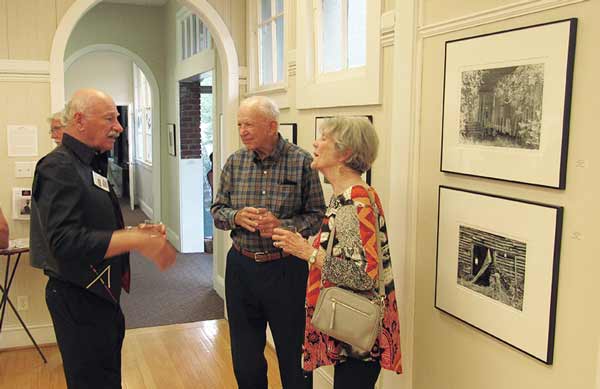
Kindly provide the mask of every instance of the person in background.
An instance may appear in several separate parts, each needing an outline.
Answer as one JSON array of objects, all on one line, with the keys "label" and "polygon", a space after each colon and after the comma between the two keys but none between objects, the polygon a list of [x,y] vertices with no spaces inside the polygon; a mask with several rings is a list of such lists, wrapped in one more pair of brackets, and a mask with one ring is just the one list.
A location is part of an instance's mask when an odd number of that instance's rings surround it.
[{"label": "person in background", "polygon": [[227,255],[225,282],[226,299],[234,372],[240,389],[267,389],[267,365],[264,355],[267,322],[272,332],[279,363],[282,386],[287,389],[312,388],[311,377],[305,377],[301,364],[301,351],[304,329],[304,300],[308,270],[307,263],[274,247],[271,235],[274,227],[283,226],[294,228],[305,238],[317,232],[325,206],[318,174],[310,169],[312,159],[309,153],[284,140],[278,133],[279,110],[274,102],[264,96],[255,96],[242,101],[238,113],[238,126],[241,140],[245,147],[230,155],[223,169],[217,194],[211,208],[216,228],[230,231],[233,244]]},{"label": "person in background", "polygon": [[47,119],[50,125],[50,129],[49,132],[52,139],[59,146],[62,142],[63,133],[66,125],[63,121],[63,111],[59,111],[54,113]]},{"label": "person in background", "polygon": [[4,249],[8,247],[9,245],[9,228],[8,223],[3,213],[1,207],[0,210],[0,249]]},{"label": "person in background", "polygon": [[213,194],[213,153],[211,152],[209,156],[210,162],[210,169],[207,174],[207,180],[210,186],[211,190],[211,197]]},{"label": "person in background", "polygon": [[[376,157],[378,146],[378,137],[368,118],[338,117],[327,120],[321,127],[321,135],[314,143],[314,159],[311,166],[323,174],[333,187],[333,194],[326,212],[326,216],[312,247],[302,236],[276,227],[273,234],[274,246],[310,263],[310,270],[306,298],[306,326],[304,346],[304,368],[309,371],[325,365],[334,365],[334,389],[373,389],[382,368],[402,373],[399,324],[385,220],[380,200],[375,190],[361,179],[361,174],[369,169]],[[379,261],[383,261],[383,271],[382,280],[385,286],[385,311],[378,339],[370,352],[362,353],[349,345],[318,331],[310,324],[321,289],[336,285],[373,298],[379,293]],[[382,257],[378,258],[375,234],[380,236]],[[332,252],[327,252],[328,243],[332,238]],[[372,194],[376,204],[371,204],[368,191]],[[379,230],[375,228],[378,214]],[[336,226],[332,236],[331,227]]]},{"label": "person in background", "polygon": [[159,269],[164,270],[175,262],[175,250],[166,239],[165,225],[143,225],[125,229],[118,201],[106,177],[108,153],[123,130],[117,120],[118,112],[111,97],[93,88],[76,91],[65,109],[67,124],[62,140],[62,146],[56,148],[37,163],[33,180],[30,231],[30,258],[32,266],[41,267],[49,278],[46,288],[46,302],[51,315],[69,389],[121,389],[121,353],[125,327],[124,318],[119,303],[121,289],[129,290],[130,277],[129,252],[135,250],[156,264]]}]

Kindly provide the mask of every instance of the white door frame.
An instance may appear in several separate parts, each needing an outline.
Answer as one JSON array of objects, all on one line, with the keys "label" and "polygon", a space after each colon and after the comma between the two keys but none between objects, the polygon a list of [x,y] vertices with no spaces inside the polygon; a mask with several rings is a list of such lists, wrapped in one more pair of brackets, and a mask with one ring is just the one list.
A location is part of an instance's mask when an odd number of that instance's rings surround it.
[{"label": "white door frame", "polygon": [[[219,181],[220,174],[226,157],[238,148],[238,138],[235,129],[236,115],[239,99],[239,62],[233,38],[219,13],[211,6],[207,0],[180,0],[180,2],[202,19],[203,23],[208,27],[218,52],[221,66],[223,124],[222,128],[215,132],[215,143],[221,146],[215,150],[213,158],[215,162],[214,167],[215,181]],[[50,73],[51,105],[52,111],[62,110],[65,102],[64,89],[64,56],[69,38],[77,23],[92,7],[102,0],[75,0],[61,20],[54,35],[50,58]],[[222,231],[216,231],[214,238],[213,283],[217,292],[224,298],[224,280],[225,258],[229,243],[228,235]]]},{"label": "white door frame", "polygon": [[[131,59],[143,72],[147,79],[151,89],[152,99],[152,190],[153,194],[152,215],[147,215],[154,220],[161,220],[161,170],[160,165],[161,161],[160,156],[160,93],[157,80],[151,69],[143,59],[139,55],[124,47],[112,44],[94,44],[83,47],[72,54],[64,61],[64,72],[67,72],[69,69],[77,60],[85,55],[95,52],[110,52],[123,55]],[[135,132],[130,131],[130,138],[135,138]],[[136,163],[131,159],[130,164]]]}]

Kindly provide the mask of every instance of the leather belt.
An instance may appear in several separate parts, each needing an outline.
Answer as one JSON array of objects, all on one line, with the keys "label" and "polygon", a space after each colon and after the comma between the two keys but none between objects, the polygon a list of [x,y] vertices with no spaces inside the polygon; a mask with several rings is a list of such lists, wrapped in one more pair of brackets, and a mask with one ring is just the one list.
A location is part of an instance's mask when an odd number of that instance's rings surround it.
[{"label": "leather belt", "polygon": [[266,251],[254,252],[241,248],[233,241],[233,246],[238,252],[247,257],[257,262],[267,262],[277,260],[288,256],[290,255],[282,251],[278,251],[268,252]]}]

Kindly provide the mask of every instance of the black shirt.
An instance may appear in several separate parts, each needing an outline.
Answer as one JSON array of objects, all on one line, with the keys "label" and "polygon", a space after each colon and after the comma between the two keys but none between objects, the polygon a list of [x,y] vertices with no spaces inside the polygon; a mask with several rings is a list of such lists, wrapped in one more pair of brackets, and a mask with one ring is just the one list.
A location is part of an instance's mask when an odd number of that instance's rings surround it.
[{"label": "black shirt", "polygon": [[106,191],[93,182],[94,173],[106,178],[108,153],[99,153],[71,136],[64,134],[62,144],[40,160],[36,167],[33,181],[30,232],[30,255],[31,265],[43,269],[48,275],[80,286],[110,301],[118,303],[119,299],[123,274],[128,280],[129,264],[129,253],[104,259],[113,231],[123,228],[124,224],[118,201],[111,187]]}]

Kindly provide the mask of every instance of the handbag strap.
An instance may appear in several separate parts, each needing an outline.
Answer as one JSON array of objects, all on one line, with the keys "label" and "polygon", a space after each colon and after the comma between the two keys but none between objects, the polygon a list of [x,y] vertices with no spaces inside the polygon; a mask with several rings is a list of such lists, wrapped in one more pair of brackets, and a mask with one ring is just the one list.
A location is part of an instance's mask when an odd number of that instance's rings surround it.
[{"label": "handbag strap", "polygon": [[[378,270],[378,274],[379,296],[381,297],[385,296],[385,292],[384,287],[382,280],[383,274],[383,260],[381,254],[381,244],[379,234],[380,230],[379,215],[379,210],[372,194],[369,187],[363,186],[366,190],[368,195],[371,206],[375,214],[375,230],[377,249]],[[333,238],[335,234],[335,223],[333,227],[330,231],[330,235],[329,235],[326,253],[328,256],[332,256]]]}]

